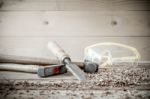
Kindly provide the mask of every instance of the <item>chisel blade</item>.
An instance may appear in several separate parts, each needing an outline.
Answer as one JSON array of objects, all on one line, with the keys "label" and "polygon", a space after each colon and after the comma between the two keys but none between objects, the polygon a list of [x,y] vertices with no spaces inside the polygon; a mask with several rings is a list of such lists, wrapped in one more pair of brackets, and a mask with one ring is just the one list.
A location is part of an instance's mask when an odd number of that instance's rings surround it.
[{"label": "chisel blade", "polygon": [[66,68],[77,78],[80,82],[86,82],[86,75],[85,74],[77,65],[70,63],[71,64],[66,64]]}]

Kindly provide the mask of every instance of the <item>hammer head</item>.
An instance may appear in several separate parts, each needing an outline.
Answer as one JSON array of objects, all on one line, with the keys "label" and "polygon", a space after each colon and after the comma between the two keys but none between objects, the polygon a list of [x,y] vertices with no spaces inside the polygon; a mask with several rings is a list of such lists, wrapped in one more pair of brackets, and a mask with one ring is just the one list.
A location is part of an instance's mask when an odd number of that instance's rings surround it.
[{"label": "hammer head", "polygon": [[52,66],[39,67],[37,72],[38,76],[43,77],[54,76],[55,75],[62,74],[67,72],[67,70],[65,66],[66,65],[50,65]]},{"label": "hammer head", "polygon": [[98,64],[91,62],[85,62],[84,65],[84,72],[90,73],[94,73],[98,72]]}]

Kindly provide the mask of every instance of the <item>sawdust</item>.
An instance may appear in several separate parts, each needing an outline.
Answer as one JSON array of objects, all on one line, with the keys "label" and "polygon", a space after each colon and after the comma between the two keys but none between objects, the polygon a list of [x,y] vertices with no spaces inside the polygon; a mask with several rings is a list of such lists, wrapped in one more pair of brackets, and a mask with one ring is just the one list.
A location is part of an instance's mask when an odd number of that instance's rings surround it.
[{"label": "sawdust", "polygon": [[21,81],[17,82],[13,81],[7,81],[4,83],[2,83],[1,81],[0,86],[1,84],[0,89],[6,89],[11,90],[20,89],[20,88],[27,89],[29,92],[29,89],[53,89],[51,90],[60,89],[64,90],[75,89],[81,89],[85,90],[94,89],[98,89],[104,87],[114,87],[112,88],[119,87],[124,87],[135,86],[139,86],[143,84],[148,85],[150,84],[149,82],[150,80],[150,69],[142,68],[137,68],[133,69],[129,68],[122,69],[118,68],[111,68],[109,69],[103,69],[99,70],[99,72],[95,74],[87,74],[87,77],[88,81],[83,83],[81,83],[76,80],[71,81],[63,80],[58,81],[54,82],[51,82],[51,81],[45,84],[42,84],[39,82],[34,83],[36,82]]},{"label": "sawdust", "polygon": [[[97,72],[99,73],[91,74],[87,74],[87,77],[88,81],[83,83],[81,83],[76,80],[65,80],[49,81],[46,83],[37,82],[23,81],[16,81],[18,80],[11,81],[7,80],[4,82],[0,82],[0,95],[4,97],[7,97],[12,91],[15,92],[19,90],[26,90],[27,93],[30,93],[31,90],[41,90],[40,95],[44,95],[44,90],[50,90],[48,91],[55,90],[69,90],[73,91],[88,90],[104,90],[113,89],[122,90],[125,92],[126,92],[131,89],[144,90],[150,90],[150,68],[133,68],[127,67],[129,68],[102,68]],[[95,95],[91,92],[89,97],[82,96],[83,99],[93,99],[90,97]],[[107,91],[104,93],[104,97],[105,96],[112,94],[111,92]],[[77,96],[75,93],[73,94],[66,93],[66,95]],[[20,92],[19,94],[21,95],[24,94]],[[52,92],[51,94],[57,94],[53,92]],[[137,97],[141,97],[140,95]],[[125,98],[128,99],[129,97]],[[59,94],[59,91],[58,92]]]}]

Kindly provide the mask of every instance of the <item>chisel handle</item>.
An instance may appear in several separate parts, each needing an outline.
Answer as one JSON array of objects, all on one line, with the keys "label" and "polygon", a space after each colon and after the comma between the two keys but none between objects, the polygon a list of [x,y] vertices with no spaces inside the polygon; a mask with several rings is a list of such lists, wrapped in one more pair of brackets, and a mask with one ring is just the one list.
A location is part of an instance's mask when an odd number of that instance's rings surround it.
[{"label": "chisel handle", "polygon": [[70,59],[68,54],[55,42],[49,42],[48,44],[48,48],[58,59],[61,63],[64,63],[64,59],[69,58]]},{"label": "chisel handle", "polygon": [[49,50],[51,50],[51,51],[59,60],[61,62],[65,63],[66,67],[79,81],[84,82],[86,81],[86,78],[84,73],[77,65],[73,64],[72,63],[69,56],[68,57],[68,53],[67,55],[66,52],[55,42],[49,42],[48,45]]}]

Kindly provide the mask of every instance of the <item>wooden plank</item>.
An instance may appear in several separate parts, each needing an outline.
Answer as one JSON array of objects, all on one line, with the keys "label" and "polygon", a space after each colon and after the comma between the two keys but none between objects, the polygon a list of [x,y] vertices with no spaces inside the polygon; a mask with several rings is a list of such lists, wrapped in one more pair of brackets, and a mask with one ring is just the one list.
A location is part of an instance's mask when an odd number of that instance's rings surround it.
[{"label": "wooden plank", "polygon": [[139,10],[137,11],[142,10],[150,10],[150,1],[148,0],[60,0],[59,5],[60,6],[59,9],[63,11],[66,10],[72,11],[73,10],[83,10],[87,11],[92,10],[90,11],[101,10],[108,10],[112,11],[121,10],[127,11],[128,9],[128,11],[131,10],[129,11],[133,10],[131,11],[135,10],[133,11],[137,10],[135,11]]},{"label": "wooden plank", "polygon": [[[18,55],[22,55],[22,54],[26,56],[28,55],[30,56],[34,55],[47,58],[48,57],[54,57],[52,53],[49,50],[48,52],[47,45],[48,41],[57,41],[64,50],[66,50],[71,57],[73,61],[83,61],[84,52],[84,48],[87,46],[97,43],[106,42],[113,42],[120,43],[135,47],[140,53],[142,57],[141,60],[150,60],[150,55],[149,57],[150,49],[150,37],[1,37],[0,40],[0,48],[6,50],[4,49],[8,50],[7,54],[11,52],[13,54],[12,50],[9,52],[8,48],[9,49],[16,49]],[[25,51],[27,52],[21,53],[23,52],[18,50],[26,50]],[[14,53],[16,54],[15,51]]]},{"label": "wooden plank", "polygon": [[17,10],[22,11],[37,11],[42,10],[42,11],[44,10],[53,11],[57,10],[58,6],[57,8],[56,0],[3,0],[2,5],[1,3],[0,11],[19,11]]},{"label": "wooden plank", "polygon": [[0,71],[0,79],[3,80],[7,79],[10,80],[38,80],[36,81],[40,80],[38,81],[43,80],[43,81],[46,80],[61,80],[62,79],[66,80],[73,79],[71,80],[76,80],[76,79],[72,74],[68,73],[55,76],[48,77],[46,78],[42,78],[38,76],[39,75],[32,73],[34,74],[30,73],[17,72],[7,71]]},{"label": "wooden plank", "polygon": [[6,92],[2,91],[2,96],[0,96],[1,99],[11,99],[13,98],[20,99],[20,97],[24,99],[35,99],[33,98],[42,99],[72,99],[70,98],[77,99],[112,99],[112,96],[115,99],[124,99],[128,98],[137,99],[143,97],[147,99],[149,98],[150,91],[148,90],[138,90],[134,89],[128,90],[124,89],[120,90],[114,90],[116,89],[111,90],[110,88],[107,88],[107,90],[74,90],[76,89],[72,90],[49,90],[51,89],[45,90],[35,90],[37,89],[33,90],[34,89],[30,90],[25,89],[23,90],[19,90],[15,91],[14,89],[12,92],[12,90],[6,94]]},{"label": "wooden plank", "polygon": [[50,10],[57,11],[85,11],[89,10],[93,11],[98,10],[112,10],[110,11],[119,10],[128,10],[132,11],[146,10],[150,10],[150,1],[148,0],[3,0],[3,4],[1,4],[1,8],[0,10],[3,11],[37,11],[41,10],[42,11],[52,11]]},{"label": "wooden plank", "polygon": [[[37,75],[36,73],[28,72],[22,72],[24,71],[20,72],[22,71],[19,72],[11,70],[8,71],[4,70],[0,70],[0,83],[3,82],[5,82],[6,79],[6,81],[9,80],[15,80],[22,81],[27,80],[32,82],[33,81],[38,81],[42,80],[41,83],[48,82],[51,80],[52,81],[57,80],[55,81],[59,80],[63,80],[68,81],[68,82],[72,80],[73,81],[77,81],[78,83],[78,81],[69,71],[66,73],[58,75],[46,77],[42,78]],[[140,72],[140,69],[142,72],[142,69],[147,69],[144,72],[145,76],[147,72],[148,74],[150,70],[150,65],[147,65],[147,66],[143,64],[141,65],[133,65],[129,64],[127,65],[115,65],[107,66],[104,68],[99,67],[99,70],[97,74],[99,73],[104,74],[102,73],[107,73],[107,71],[112,72],[114,68],[114,70],[120,69],[119,70],[119,72],[130,69],[133,73],[133,71],[136,72],[134,71],[138,72],[136,71]],[[11,63],[10,66],[11,68]],[[117,73],[116,74],[117,76]]]},{"label": "wooden plank", "polygon": [[94,12],[86,11],[88,12],[78,11],[74,12],[70,11],[61,11],[35,12],[30,12],[26,11],[28,12],[0,12],[0,36],[29,36],[33,36],[40,37],[38,36],[47,37],[47,36],[54,37],[60,37],[65,36],[70,37],[68,36],[75,37],[84,36],[89,37],[106,36],[110,37],[113,36],[150,36],[150,15],[149,11],[124,11],[126,12],[118,11],[113,12],[111,11],[102,11]]}]

